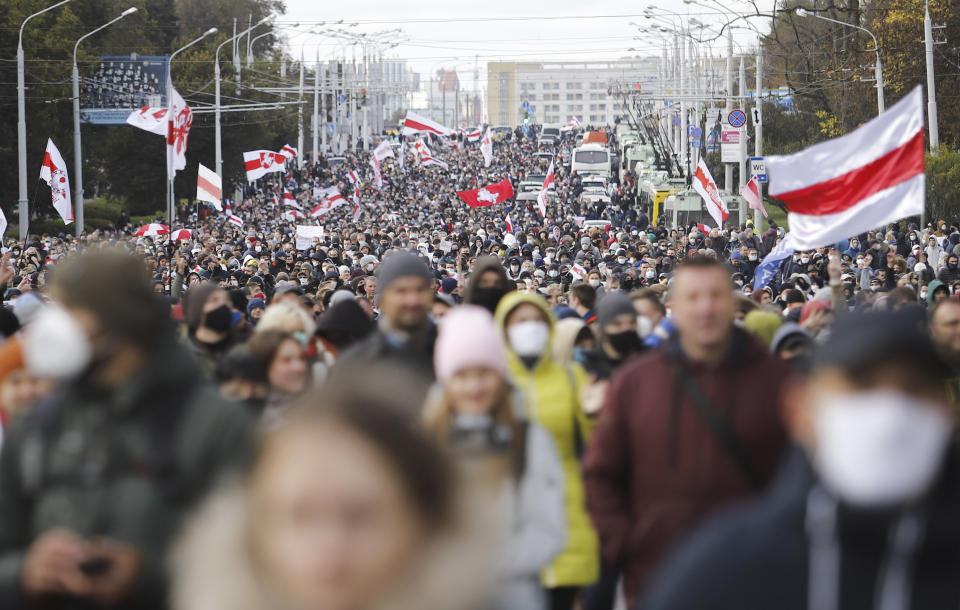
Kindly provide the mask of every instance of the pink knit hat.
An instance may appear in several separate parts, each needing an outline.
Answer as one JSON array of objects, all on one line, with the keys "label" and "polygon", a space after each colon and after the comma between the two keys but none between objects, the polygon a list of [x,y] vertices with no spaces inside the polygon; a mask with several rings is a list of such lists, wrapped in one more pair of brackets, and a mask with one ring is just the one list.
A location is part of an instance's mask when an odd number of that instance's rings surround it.
[{"label": "pink knit hat", "polygon": [[445,382],[458,371],[474,366],[485,367],[495,370],[505,377],[507,376],[506,352],[500,332],[496,327],[489,311],[481,307],[470,305],[461,305],[450,310],[441,320],[434,353],[434,361],[437,377],[440,382]]}]

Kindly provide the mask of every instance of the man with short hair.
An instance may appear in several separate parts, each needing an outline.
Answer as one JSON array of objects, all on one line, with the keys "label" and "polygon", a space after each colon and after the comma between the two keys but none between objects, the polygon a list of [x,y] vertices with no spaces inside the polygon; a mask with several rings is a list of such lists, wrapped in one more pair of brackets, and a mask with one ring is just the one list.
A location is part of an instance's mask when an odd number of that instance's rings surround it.
[{"label": "man with short hair", "polygon": [[412,369],[417,373],[430,379],[434,378],[433,349],[436,338],[436,328],[430,318],[434,300],[433,276],[420,258],[408,252],[399,252],[386,258],[380,266],[376,277],[379,309],[378,329],[343,353],[341,361],[386,361]]},{"label": "man with short hair", "polygon": [[[588,506],[601,538],[602,554],[607,565],[621,568],[628,600],[633,600],[648,573],[675,541],[712,510],[760,490],[772,476],[787,438],[778,411],[778,393],[789,373],[787,365],[768,354],[743,331],[734,326],[734,299],[725,265],[713,259],[694,256],[676,270],[671,287],[672,319],[677,331],[662,349],[652,350],[624,365],[614,376],[586,456],[584,472]],[[743,399],[744,388],[750,388],[749,400]]]},{"label": "man with short hair", "polygon": [[573,285],[568,296],[568,305],[577,312],[577,313],[586,324],[591,324],[596,321],[597,317],[594,308],[597,296],[596,290],[591,286],[584,283]]},{"label": "man with short hair", "polygon": [[948,381],[947,386],[950,402],[955,405],[960,404],[960,301],[948,298],[933,303],[928,313],[930,335],[942,359],[953,369],[954,373]]}]

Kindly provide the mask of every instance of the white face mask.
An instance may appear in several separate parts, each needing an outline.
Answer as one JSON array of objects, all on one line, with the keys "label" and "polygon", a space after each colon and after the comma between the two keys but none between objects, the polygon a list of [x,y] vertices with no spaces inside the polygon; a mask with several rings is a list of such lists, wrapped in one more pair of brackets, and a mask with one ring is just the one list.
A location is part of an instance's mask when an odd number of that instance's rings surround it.
[{"label": "white face mask", "polygon": [[640,338],[643,339],[650,335],[653,330],[653,323],[648,317],[644,316],[637,316],[637,333]]},{"label": "white face mask", "polygon": [[79,375],[89,365],[92,355],[92,345],[86,333],[65,308],[58,304],[48,304],[25,331],[23,348],[26,367],[31,374],[38,377],[65,380]]},{"label": "white face mask", "polygon": [[519,356],[524,357],[538,356],[544,352],[549,340],[549,326],[543,322],[530,321],[522,322],[512,325],[507,329],[507,333],[510,345]]},{"label": "white face mask", "polygon": [[652,270],[647,270],[643,276],[647,279],[653,279],[657,276],[655,270],[650,269]]},{"label": "white face mask", "polygon": [[617,263],[621,265],[626,263],[626,258],[624,257],[618,257],[617,259]]},{"label": "white face mask", "polygon": [[594,279],[590,279],[589,281],[588,279],[588,284],[592,287],[596,288],[600,286],[601,283],[600,280]]},{"label": "white face mask", "polygon": [[825,485],[842,500],[856,506],[875,507],[902,504],[916,499],[929,489],[940,467],[952,430],[950,419],[935,406],[901,392],[890,390],[876,390],[837,395],[818,404],[814,420],[817,436],[814,463]]}]

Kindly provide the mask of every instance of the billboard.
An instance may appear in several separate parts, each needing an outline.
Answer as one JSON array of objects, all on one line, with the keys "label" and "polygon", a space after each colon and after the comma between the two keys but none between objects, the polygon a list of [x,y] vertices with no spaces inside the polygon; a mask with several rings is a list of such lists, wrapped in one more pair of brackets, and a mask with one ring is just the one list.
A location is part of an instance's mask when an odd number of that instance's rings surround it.
[{"label": "billboard", "polygon": [[165,107],[166,79],[168,56],[140,56],[132,54],[128,56],[103,56],[87,76],[82,77],[80,89],[81,121],[92,124],[105,125],[122,125],[131,112],[144,106]]}]

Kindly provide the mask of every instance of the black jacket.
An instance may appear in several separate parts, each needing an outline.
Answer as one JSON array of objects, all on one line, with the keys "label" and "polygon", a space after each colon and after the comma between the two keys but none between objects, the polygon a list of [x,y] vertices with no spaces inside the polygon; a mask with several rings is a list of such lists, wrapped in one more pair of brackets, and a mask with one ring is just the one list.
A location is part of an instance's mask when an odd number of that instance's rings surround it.
[{"label": "black jacket", "polygon": [[[831,607],[840,610],[865,610],[883,607],[922,609],[957,608],[960,602],[960,521],[956,516],[960,510],[959,472],[956,449],[950,452],[946,466],[930,499],[916,510],[923,533],[912,555],[900,555],[906,562],[898,565],[889,542],[904,513],[857,510],[833,503],[819,485],[803,451],[792,450],[776,480],[765,495],[715,516],[687,538],[655,572],[635,608],[646,610],[768,609],[807,610],[809,594],[836,604],[814,603],[818,607]],[[814,505],[811,498],[825,500],[836,518],[836,536],[810,534],[819,526],[808,526],[808,503]],[[887,589],[887,596],[901,591],[905,603],[881,607],[877,592],[897,581],[896,575],[905,576],[904,587]],[[828,568],[832,565],[817,548],[839,549],[839,570]],[[830,576],[839,573],[838,594],[829,585]],[[812,567],[827,578],[813,578],[815,584],[808,587]]]},{"label": "black jacket", "polygon": [[342,367],[365,363],[373,363],[404,367],[414,374],[431,383],[435,378],[433,359],[434,346],[437,336],[436,326],[432,322],[428,322],[421,331],[401,346],[394,345],[383,330],[379,328],[352,346],[343,353],[333,372]]}]

